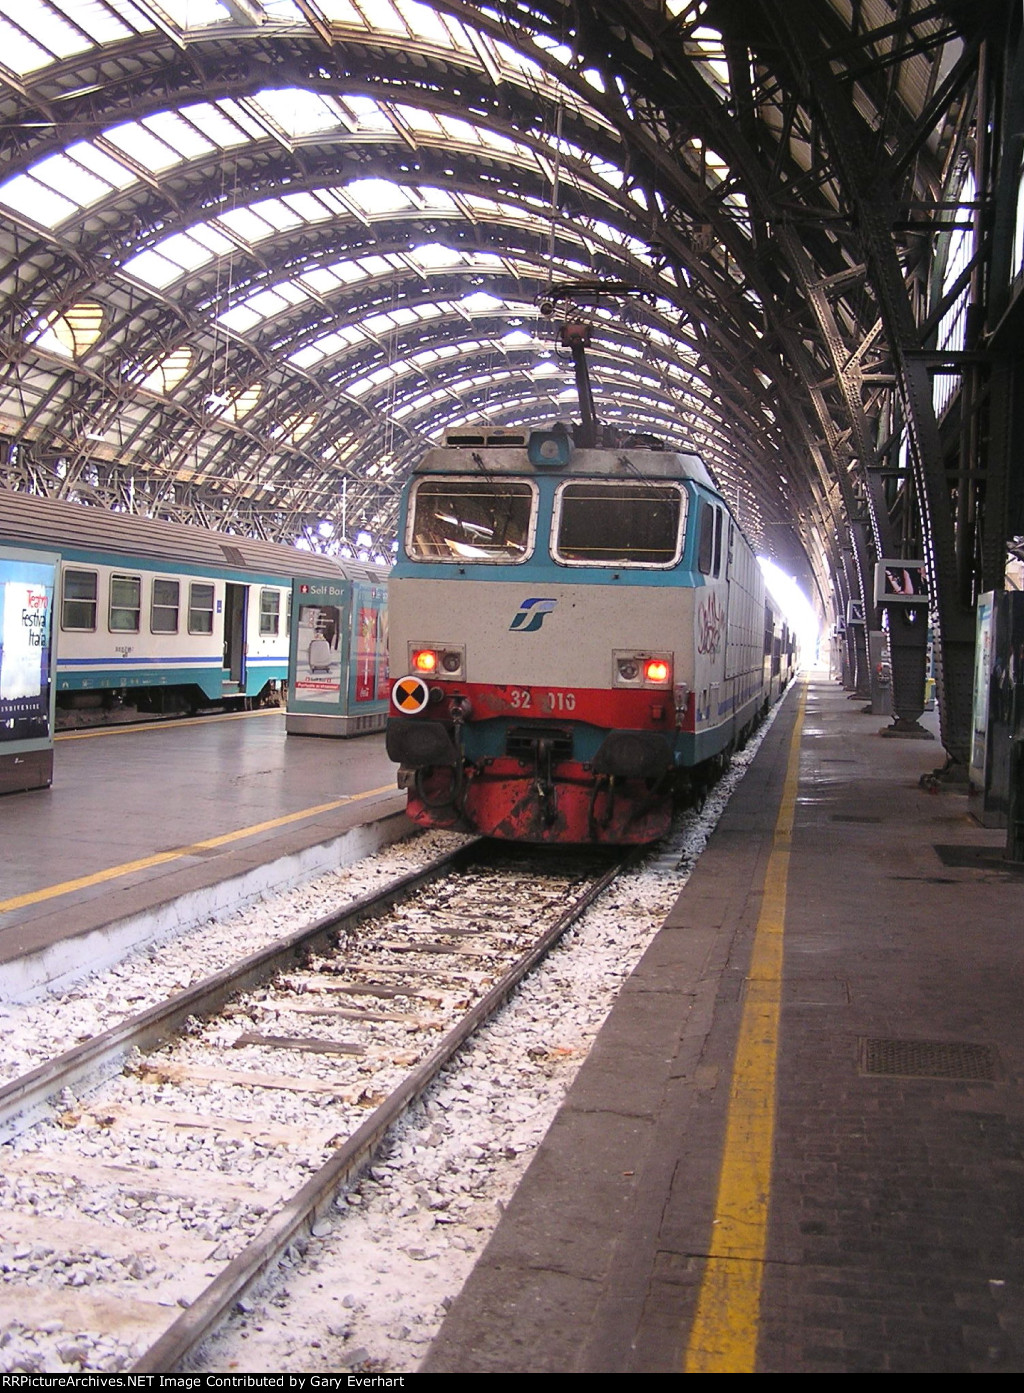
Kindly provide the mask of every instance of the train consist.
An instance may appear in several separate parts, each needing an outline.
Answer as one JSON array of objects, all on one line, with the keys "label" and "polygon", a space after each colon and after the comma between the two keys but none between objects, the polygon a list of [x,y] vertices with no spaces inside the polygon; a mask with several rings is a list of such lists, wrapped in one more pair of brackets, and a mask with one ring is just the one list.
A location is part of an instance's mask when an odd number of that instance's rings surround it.
[{"label": "train consist", "polygon": [[79,709],[130,702],[142,711],[184,712],[206,706],[258,701],[281,689],[288,677],[290,600],[293,577],[369,580],[382,587],[386,572],[273,543],[0,489],[0,542],[61,555],[55,619],[58,721],[67,725]]},{"label": "train consist", "polygon": [[[646,843],[668,831],[674,799],[703,791],[785,688],[795,666],[794,640],[766,594],[760,566],[699,456],[665,450],[656,439],[601,428],[585,409],[582,427],[524,431],[462,430],[425,455],[407,488],[400,528],[399,555],[389,581],[391,701],[386,741],[415,822],[533,843]],[[584,375],[580,403],[590,404]]]}]

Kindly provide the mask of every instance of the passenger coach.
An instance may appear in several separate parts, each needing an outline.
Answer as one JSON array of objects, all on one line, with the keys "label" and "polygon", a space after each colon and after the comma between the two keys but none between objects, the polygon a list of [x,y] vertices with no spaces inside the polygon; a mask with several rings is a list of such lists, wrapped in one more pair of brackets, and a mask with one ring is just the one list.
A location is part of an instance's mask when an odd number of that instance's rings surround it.
[{"label": "passenger coach", "polygon": [[[355,578],[383,591],[387,571],[256,539],[0,489],[0,541],[57,553],[61,556],[54,623],[57,654],[57,703],[66,724],[76,709],[127,702],[141,709],[162,712],[187,711],[210,705],[251,703],[277,696],[288,678],[290,602],[293,576],[336,583]],[[348,645],[339,654],[348,662]],[[334,653],[335,678],[340,660]]]}]

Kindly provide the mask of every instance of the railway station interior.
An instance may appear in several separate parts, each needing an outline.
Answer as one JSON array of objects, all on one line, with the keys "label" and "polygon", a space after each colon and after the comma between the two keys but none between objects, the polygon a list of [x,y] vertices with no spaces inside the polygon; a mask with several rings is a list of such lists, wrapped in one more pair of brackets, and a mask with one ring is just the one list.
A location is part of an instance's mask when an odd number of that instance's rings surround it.
[{"label": "railway station interior", "polygon": [[[293,549],[320,580],[331,563],[380,577],[396,557],[401,497],[417,461],[448,432],[539,430],[580,416],[579,377],[559,325],[585,325],[594,414],[604,427],[703,458],[732,516],[775,581],[803,592],[802,668],[657,938],[623,990],[525,1177],[423,1359],[424,1372],[1020,1372],[1024,1365],[1024,1046],[1021,1039],[1024,816],[1024,13],[1019,0],[242,0],[0,0],[0,519],[10,494],[80,508],[94,540],[107,517],[203,529],[235,567],[255,543]],[[354,858],[374,825],[386,841],[409,831],[380,729],[346,739],[286,736],[282,711],[254,708],[225,647],[226,718],[116,726],[124,693],[65,692],[60,729],[23,744],[13,619],[0,647],[0,1002],[56,985],[78,963],[122,949],[135,923],[209,904],[217,886],[295,883],[330,857]],[[286,600],[266,584],[251,614],[259,640],[283,636]],[[0,527],[0,583],[23,587],[27,538]],[[121,639],[141,610],[122,580],[108,628]],[[80,618],[97,600],[65,571],[60,603]],[[194,585],[181,613],[199,634],[213,605]],[[305,676],[315,687],[314,645],[330,653],[337,627],[316,620]],[[378,663],[361,698],[386,704],[386,675]],[[166,631],[180,599],[152,599]]]}]

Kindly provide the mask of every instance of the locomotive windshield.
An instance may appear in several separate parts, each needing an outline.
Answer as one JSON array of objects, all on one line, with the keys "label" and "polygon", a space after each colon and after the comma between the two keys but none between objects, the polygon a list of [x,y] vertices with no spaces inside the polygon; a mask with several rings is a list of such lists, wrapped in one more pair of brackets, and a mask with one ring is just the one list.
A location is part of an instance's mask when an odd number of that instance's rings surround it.
[{"label": "locomotive windshield", "polygon": [[676,484],[593,481],[565,484],[558,493],[555,558],[567,564],[670,567],[679,560],[685,521],[685,495]]},{"label": "locomotive windshield", "polygon": [[525,560],[532,546],[535,488],[527,481],[502,478],[424,478],[416,484],[411,503],[406,549],[412,560],[469,563],[513,563]]}]

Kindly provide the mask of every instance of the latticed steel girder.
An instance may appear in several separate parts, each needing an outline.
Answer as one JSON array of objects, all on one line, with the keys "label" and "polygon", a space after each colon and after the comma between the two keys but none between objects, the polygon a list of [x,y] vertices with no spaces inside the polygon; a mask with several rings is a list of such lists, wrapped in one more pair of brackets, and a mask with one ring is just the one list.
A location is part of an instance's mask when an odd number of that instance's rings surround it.
[{"label": "latticed steel girder", "polygon": [[[486,288],[514,307],[560,273],[639,281],[659,297],[627,326],[638,342],[654,334],[663,365],[629,359],[628,340],[600,321],[595,363],[615,384],[613,354],[631,368],[639,412],[688,428],[702,415],[703,449],[729,487],[757,492],[744,519],[801,545],[836,607],[866,595],[870,550],[887,545],[891,496],[877,473],[894,449],[889,422],[902,412],[910,426],[923,529],[942,572],[941,489],[932,454],[926,369],[914,353],[924,340],[909,303],[926,272],[951,158],[976,79],[978,6],[910,0],[845,6],[836,0],[490,0],[487,5],[437,0],[434,7],[494,41],[451,46],[338,24],[215,26],[174,42],[172,25],[38,68],[0,95],[0,148],[8,178],[81,139],[124,162],[106,135],[121,123],[236,102],[252,126],[245,142],[147,169],[47,230],[14,212],[0,254],[5,296],[0,416],[39,457],[18,465],[66,488],[87,486],[228,526],[258,525],[281,538],[339,516],[339,487],[349,522],[385,544],[394,521],[397,485],[429,434],[475,411],[522,422],[559,409],[555,396],[522,372],[528,355],[499,349],[500,323],[447,312],[315,353],[328,333]],[[369,181],[440,191],[453,203],[448,217],[430,206],[279,227],[256,243],[231,234],[232,247],[167,284],[132,282],[121,269],[134,256],[194,230],[244,206]],[[373,99],[391,123],[385,131],[338,127],[293,137],[258,105],[259,94],[291,88],[333,99]],[[374,280],[292,300],[237,332],[220,321],[224,312],[357,255],[388,262]],[[90,298],[103,303],[103,335],[69,363],[29,339]],[[473,264],[426,273],[409,251],[438,240],[454,251],[503,257],[481,274]],[[142,385],[153,364],[177,351],[191,355],[175,389],[157,393]],[[435,136],[401,116],[411,108],[495,134],[490,144],[450,128]],[[467,349],[446,363],[415,361],[447,342]],[[217,411],[258,384],[243,419]],[[527,55],[528,66],[503,62],[500,44]],[[299,420],[305,433],[291,441],[284,427]]]},{"label": "latticed steel girder", "polygon": [[[943,161],[954,139],[949,121],[934,140],[936,127],[961,98],[974,73],[973,56],[984,19],[963,5],[903,5],[897,12],[857,7],[850,15],[826,3],[713,0],[674,7],[676,18],[634,1],[494,6],[505,24],[534,27],[545,20],[573,54],[572,67],[596,68],[606,77],[603,112],[623,133],[639,127],[639,140],[667,143],[678,163],[693,149],[712,141],[728,172],[702,211],[751,284],[757,287],[771,331],[796,367],[816,416],[828,474],[842,492],[842,510],[851,524],[853,571],[845,576],[853,595],[868,598],[868,561],[864,523],[881,542],[888,532],[888,518],[868,515],[874,492],[866,472],[875,464],[871,412],[880,410],[879,394],[865,392],[860,358],[868,335],[876,336],[881,325],[913,450],[923,544],[926,546],[940,615],[940,687],[944,742],[954,760],[966,761],[970,735],[970,612],[960,606],[952,520],[926,366],[914,355],[922,346],[901,259],[909,249],[896,233],[916,225],[910,210],[926,209],[943,195]],[[718,31],[728,69],[728,100],[691,61],[700,35]],[[745,249],[736,249],[716,219],[730,197],[741,192],[748,217]],[[807,368],[825,357],[837,392],[829,399],[817,389]],[[945,44],[967,40],[950,76],[941,72]],[[686,184],[661,171],[661,187],[686,200]],[[768,247],[772,253],[774,277],[758,276]],[[844,277],[857,268],[853,295],[844,288]],[[456,3],[449,8],[465,15],[472,7]],[[917,211],[917,231],[930,229]]]}]

